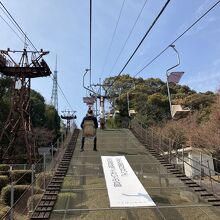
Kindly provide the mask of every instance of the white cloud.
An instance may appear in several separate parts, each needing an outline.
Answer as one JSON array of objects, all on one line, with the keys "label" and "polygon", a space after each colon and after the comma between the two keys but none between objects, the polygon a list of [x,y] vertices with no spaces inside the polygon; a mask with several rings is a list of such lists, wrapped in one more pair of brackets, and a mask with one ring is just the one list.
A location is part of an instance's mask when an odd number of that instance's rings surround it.
[{"label": "white cloud", "polygon": [[195,74],[191,77],[186,80],[186,84],[190,86],[192,88],[198,91],[204,92],[210,90],[214,92],[218,90],[220,87],[220,71],[212,71],[214,70],[210,71],[199,72]]},{"label": "white cloud", "polygon": [[216,67],[220,66],[220,58],[215,60],[214,59],[213,66]]},{"label": "white cloud", "polygon": [[204,0],[203,2],[198,8],[195,12],[195,16],[200,16],[207,8],[210,4],[210,0]]}]

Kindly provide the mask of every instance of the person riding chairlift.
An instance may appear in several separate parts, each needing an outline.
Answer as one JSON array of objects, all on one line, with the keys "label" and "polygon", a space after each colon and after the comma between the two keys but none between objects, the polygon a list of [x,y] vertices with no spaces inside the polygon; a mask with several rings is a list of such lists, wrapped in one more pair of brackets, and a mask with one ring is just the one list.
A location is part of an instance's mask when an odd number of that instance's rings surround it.
[{"label": "person riding chairlift", "polygon": [[86,137],[93,138],[94,138],[94,143],[93,150],[96,151],[97,151],[96,142],[97,144],[96,131],[97,127],[98,129],[98,123],[97,119],[94,115],[92,109],[89,108],[87,113],[86,116],[85,118],[84,116],[82,123],[81,122],[81,127],[83,130],[83,134],[82,139],[81,150],[79,151],[83,152],[84,150],[84,145],[85,139]]}]

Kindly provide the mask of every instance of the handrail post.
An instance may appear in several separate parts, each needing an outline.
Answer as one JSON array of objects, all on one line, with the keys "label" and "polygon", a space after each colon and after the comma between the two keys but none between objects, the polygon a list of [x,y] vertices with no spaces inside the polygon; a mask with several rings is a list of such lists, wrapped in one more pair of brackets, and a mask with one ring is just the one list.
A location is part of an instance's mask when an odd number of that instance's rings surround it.
[{"label": "handrail post", "polygon": [[152,128],[151,132],[152,130],[151,141],[151,147],[154,148],[154,133]]},{"label": "handrail post", "polygon": [[210,183],[213,194],[214,192],[214,188],[213,187],[211,173],[209,164],[209,160],[207,160],[207,163],[209,174]]},{"label": "handrail post", "polygon": [[[11,178],[11,188],[10,203],[11,210],[10,213],[10,220],[11,220],[15,219],[13,217],[13,212],[14,198],[14,186]],[[10,166],[10,171],[12,171],[12,166]]]},{"label": "handrail post", "polygon": [[202,153],[200,151],[200,184],[201,186],[202,178]]},{"label": "handrail post", "polygon": [[46,187],[46,182],[45,177],[46,179],[46,172],[45,174],[46,170],[46,156],[44,152],[43,157],[43,188],[45,191]]},{"label": "handrail post", "polygon": [[183,162],[182,167],[182,171],[184,175],[184,145],[182,145],[182,164]]},{"label": "handrail post", "polygon": [[169,151],[169,157],[168,155],[169,159],[169,163],[171,163],[171,140],[169,138],[169,148],[168,153]]},{"label": "handrail post", "polygon": [[31,166],[32,175],[31,176],[31,212],[33,212],[34,208],[34,202],[33,204],[34,198],[33,199],[34,196],[34,186],[35,172],[35,166],[33,163]]}]

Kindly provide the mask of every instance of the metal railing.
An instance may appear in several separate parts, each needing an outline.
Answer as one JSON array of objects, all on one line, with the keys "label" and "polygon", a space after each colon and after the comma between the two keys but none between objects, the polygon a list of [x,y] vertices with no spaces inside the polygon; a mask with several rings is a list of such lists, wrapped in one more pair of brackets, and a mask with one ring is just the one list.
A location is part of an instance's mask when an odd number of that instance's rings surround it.
[{"label": "metal railing", "polygon": [[[62,158],[66,148],[67,144],[69,143],[75,128],[75,126],[71,128],[70,133],[65,133],[59,138],[55,144],[57,146],[57,150],[54,154],[53,149],[50,149],[46,152],[43,155],[36,163],[31,165],[21,164],[20,167],[23,168],[29,168],[24,170],[27,171],[17,180],[15,182],[11,182],[10,187],[11,187],[10,206],[10,210],[4,215],[2,219],[8,219],[12,220],[17,219],[29,219],[29,218],[39,202],[52,178],[57,166]],[[31,173],[31,181],[30,185],[23,186],[23,191],[22,195],[18,198],[15,199],[16,195],[15,191],[18,185],[16,184],[24,178],[27,173]],[[10,165],[11,169],[19,167],[19,163]]]},{"label": "metal railing", "polygon": [[[180,168],[185,175],[191,178],[194,178],[196,182],[209,191],[216,195],[220,196],[220,173],[216,171],[210,167],[210,163],[214,160],[219,160],[209,155],[203,153],[203,152],[193,148],[194,151],[199,151],[199,159],[197,160],[190,157],[186,154],[186,150],[190,148],[183,145],[182,144],[181,148],[176,148],[173,140],[155,131],[151,128],[147,128],[142,122],[136,119],[131,120],[131,127],[136,134],[142,139],[147,146],[153,149],[160,155],[167,159],[169,163],[174,164],[178,168]],[[186,172],[186,168],[189,169],[189,167],[195,175],[190,175]]]}]

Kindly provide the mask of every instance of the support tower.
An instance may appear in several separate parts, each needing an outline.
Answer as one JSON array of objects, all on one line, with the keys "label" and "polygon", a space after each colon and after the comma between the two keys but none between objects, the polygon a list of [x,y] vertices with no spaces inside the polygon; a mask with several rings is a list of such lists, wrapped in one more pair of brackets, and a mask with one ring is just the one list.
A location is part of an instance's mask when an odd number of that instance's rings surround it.
[{"label": "support tower", "polygon": [[56,55],[55,69],[53,77],[53,85],[51,99],[51,106],[52,104],[57,111],[58,113],[58,90],[57,75],[57,57]]},{"label": "support tower", "polygon": [[70,129],[70,124],[71,120],[76,119],[76,116],[73,114],[77,111],[72,111],[66,110],[68,111],[64,110],[66,111],[62,111],[63,115],[61,115],[61,118],[67,121],[67,131],[71,130]]},{"label": "support tower", "polygon": [[[30,115],[30,101],[31,79],[33,78],[50,76],[51,72],[47,64],[42,57],[50,52],[40,51],[28,51],[26,48],[21,51],[1,50],[0,53],[0,71],[4,76],[13,78],[13,84],[11,100],[10,110],[6,121],[3,129],[0,134],[0,163],[13,163],[26,162],[33,163],[36,158],[37,153],[35,148],[34,137],[32,130]],[[18,55],[20,54],[22,55],[18,63],[12,58],[12,54]]]}]

